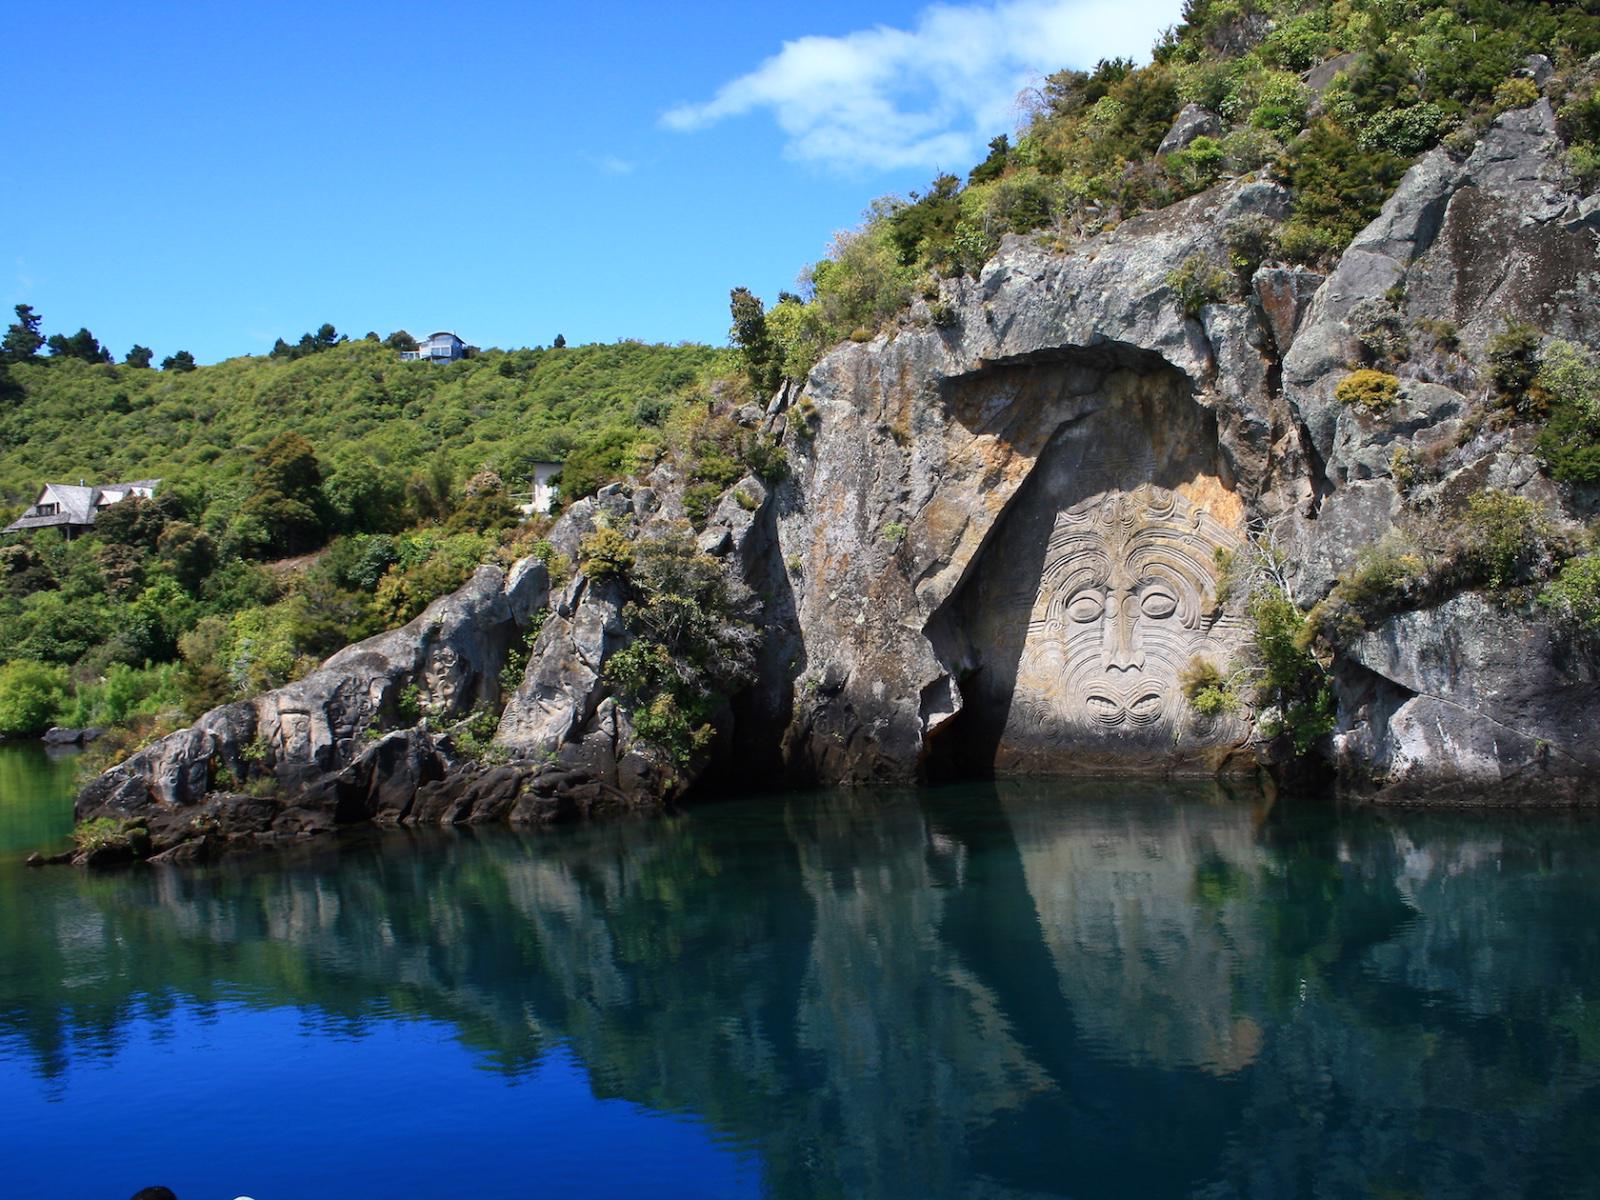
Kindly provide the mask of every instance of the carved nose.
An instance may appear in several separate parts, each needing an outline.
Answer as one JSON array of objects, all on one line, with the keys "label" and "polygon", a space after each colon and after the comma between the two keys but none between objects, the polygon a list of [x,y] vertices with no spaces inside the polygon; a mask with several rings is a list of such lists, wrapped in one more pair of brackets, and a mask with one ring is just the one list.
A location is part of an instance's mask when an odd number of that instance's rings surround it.
[{"label": "carved nose", "polygon": [[1129,594],[1109,598],[1107,605],[1107,635],[1103,648],[1103,669],[1126,671],[1143,670],[1144,655],[1137,625],[1136,599]]}]

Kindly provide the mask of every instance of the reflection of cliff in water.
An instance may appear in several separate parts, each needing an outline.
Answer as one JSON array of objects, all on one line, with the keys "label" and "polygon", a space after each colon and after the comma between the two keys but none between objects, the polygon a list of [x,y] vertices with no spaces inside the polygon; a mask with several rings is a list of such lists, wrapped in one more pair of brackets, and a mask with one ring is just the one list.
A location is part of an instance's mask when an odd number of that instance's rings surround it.
[{"label": "reflection of cliff in water", "polygon": [[[1190,803],[1174,807],[1170,788],[1120,786],[1117,806],[1092,805],[1093,823],[1085,828],[1082,804],[1046,807],[1020,800],[1007,806],[1025,879],[1061,988],[1088,1045],[1114,1061],[1192,1068],[1223,1076],[1250,1064],[1260,1047],[1261,1026],[1233,1000],[1233,983],[1262,952],[1250,902],[1250,884],[1269,864],[1249,815],[1211,784],[1185,789]],[[1073,789],[1088,798],[1104,793],[1105,784],[1084,783]]]},{"label": "reflection of cliff in water", "polygon": [[[350,1030],[406,1012],[449,1021],[499,1069],[521,1072],[561,1040],[588,1066],[597,1093],[697,1115],[763,1154],[773,1195],[941,1195],[984,1179],[991,1194],[1298,1194],[1319,1178],[1335,1193],[1390,1188],[1445,1195],[1460,1178],[1502,1195],[1523,1192],[1526,1147],[1568,1145],[1582,1162],[1600,1089],[1600,938],[1587,918],[1597,897],[1600,825],[1555,819],[1517,825],[1474,817],[1270,812],[1212,790],[1004,784],[885,800],[881,795],[718,807],[686,819],[537,836],[380,837],[305,863],[201,874],[154,872],[90,879],[64,873],[0,873],[0,1037],[26,1044],[42,1072],[61,1073],[76,1056],[114,1053],[127,1021],[183,1002],[311,1005]],[[1437,1140],[1450,1155],[1416,1153]]]}]

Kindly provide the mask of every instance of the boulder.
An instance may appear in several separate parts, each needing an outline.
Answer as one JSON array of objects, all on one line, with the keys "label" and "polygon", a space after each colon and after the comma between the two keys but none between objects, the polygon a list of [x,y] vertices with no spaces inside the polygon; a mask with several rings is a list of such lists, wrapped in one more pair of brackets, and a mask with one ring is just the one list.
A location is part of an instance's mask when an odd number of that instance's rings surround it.
[{"label": "boulder", "polygon": [[[332,820],[341,810],[332,781],[358,761],[376,762],[365,743],[373,726],[398,719],[402,689],[415,688],[416,702],[435,720],[445,720],[498,699],[500,670],[510,646],[548,599],[548,573],[542,562],[524,559],[507,572],[492,566],[481,567],[463,588],[434,602],[409,625],[340,650],[307,677],[255,698],[212,709],[189,728],[160,739],[92,781],[77,798],[79,820],[102,814],[129,816],[153,810],[178,811],[199,806],[221,781],[255,779],[287,797],[306,796]],[[381,792],[381,780],[366,785]]]},{"label": "boulder", "polygon": [[1350,660],[1386,687],[1343,687],[1347,719],[1335,745],[1349,790],[1383,800],[1452,804],[1592,801],[1600,760],[1600,667],[1593,645],[1475,594],[1465,594],[1427,610],[1399,614],[1359,639],[1350,650]]},{"label": "boulder", "polygon": [[1179,113],[1172,126],[1164,136],[1157,149],[1157,155],[1165,155],[1186,148],[1200,136],[1219,137],[1223,131],[1221,119],[1214,113],[1192,103],[1185,106]]}]

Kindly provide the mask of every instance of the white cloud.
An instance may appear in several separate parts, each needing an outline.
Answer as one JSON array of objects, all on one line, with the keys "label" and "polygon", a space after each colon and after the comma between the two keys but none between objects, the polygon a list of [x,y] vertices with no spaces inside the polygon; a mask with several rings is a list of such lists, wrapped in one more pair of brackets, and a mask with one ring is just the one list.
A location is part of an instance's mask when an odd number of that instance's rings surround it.
[{"label": "white cloud", "polygon": [[594,160],[594,166],[603,173],[610,175],[626,175],[633,172],[636,164],[631,161],[612,155],[606,155]]},{"label": "white cloud", "polygon": [[1017,95],[1048,72],[1117,55],[1143,59],[1161,29],[1179,19],[1177,0],[1001,0],[991,4],[935,5],[922,11],[909,31],[881,26],[836,37],[807,36],[789,42],[755,69],[723,85],[708,102],[679,105],[662,116],[664,127],[685,133],[761,109],[769,109],[786,136],[789,156],[841,170],[958,166],[972,160],[988,138],[1015,126]]}]

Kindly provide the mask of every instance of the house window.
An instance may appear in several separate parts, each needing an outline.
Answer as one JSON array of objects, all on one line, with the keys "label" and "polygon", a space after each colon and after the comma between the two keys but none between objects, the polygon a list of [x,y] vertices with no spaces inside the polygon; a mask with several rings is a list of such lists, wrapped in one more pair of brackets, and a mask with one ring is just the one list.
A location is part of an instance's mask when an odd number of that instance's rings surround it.
[{"label": "house window", "polygon": [[56,515],[59,511],[59,504],[55,503],[42,503],[37,506],[37,513],[41,516],[51,516]]}]

